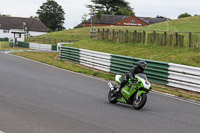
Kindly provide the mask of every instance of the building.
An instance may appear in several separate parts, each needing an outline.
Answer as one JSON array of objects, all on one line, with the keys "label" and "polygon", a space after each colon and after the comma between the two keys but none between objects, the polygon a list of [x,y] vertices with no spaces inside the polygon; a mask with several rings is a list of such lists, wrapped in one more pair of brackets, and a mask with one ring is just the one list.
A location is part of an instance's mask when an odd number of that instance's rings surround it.
[{"label": "building", "polygon": [[[158,23],[161,22],[167,21],[170,19],[160,17],[160,18],[141,17],[131,16],[114,15],[111,15],[103,14],[100,20],[97,19],[96,16],[93,16],[92,19],[92,25],[95,26],[112,26],[110,25],[117,26],[146,26],[152,24]],[[75,28],[88,27],[92,26],[91,25],[91,18],[82,23],[76,26]]]},{"label": "building", "polygon": [[28,18],[12,17],[0,16],[0,38],[7,38],[20,41],[24,41],[25,36],[36,36],[44,34],[46,34],[48,31],[47,27],[38,19],[34,18]]}]

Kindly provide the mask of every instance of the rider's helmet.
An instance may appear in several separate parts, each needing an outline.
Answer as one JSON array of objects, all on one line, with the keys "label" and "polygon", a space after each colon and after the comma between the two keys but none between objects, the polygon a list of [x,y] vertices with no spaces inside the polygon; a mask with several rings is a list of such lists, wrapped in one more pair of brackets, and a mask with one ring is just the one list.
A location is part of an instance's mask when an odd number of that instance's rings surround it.
[{"label": "rider's helmet", "polygon": [[139,61],[137,65],[140,70],[144,71],[146,69],[147,65],[145,61]]}]

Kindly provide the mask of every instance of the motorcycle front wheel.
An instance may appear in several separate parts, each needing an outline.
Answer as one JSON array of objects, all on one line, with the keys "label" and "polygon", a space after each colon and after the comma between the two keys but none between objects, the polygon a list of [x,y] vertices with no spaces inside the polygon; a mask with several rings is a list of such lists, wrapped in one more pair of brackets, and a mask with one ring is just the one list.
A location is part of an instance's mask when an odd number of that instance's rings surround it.
[{"label": "motorcycle front wheel", "polygon": [[110,103],[116,104],[117,102],[117,96],[110,90],[108,94],[108,99]]},{"label": "motorcycle front wheel", "polygon": [[143,107],[145,104],[147,99],[147,95],[144,93],[142,93],[140,97],[139,95],[138,99],[136,94],[133,100],[133,108],[137,110],[140,110],[142,107],[143,109]]}]

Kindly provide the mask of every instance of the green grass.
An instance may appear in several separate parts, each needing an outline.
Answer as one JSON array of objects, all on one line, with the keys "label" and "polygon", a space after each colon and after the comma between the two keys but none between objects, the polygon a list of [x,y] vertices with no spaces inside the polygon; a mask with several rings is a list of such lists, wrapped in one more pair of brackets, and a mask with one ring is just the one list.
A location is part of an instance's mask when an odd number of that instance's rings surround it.
[{"label": "green grass", "polygon": [[[137,29],[140,30],[158,30],[167,31],[186,32],[200,32],[200,16],[196,16],[192,17],[189,17],[180,19],[165,21],[167,22],[158,23],[142,27],[125,26],[121,27],[117,26],[113,26],[112,28],[110,26],[104,27],[95,27],[95,29],[99,28],[103,28],[116,29],[129,30],[129,31]],[[68,30],[56,32],[54,32],[42,35],[40,36],[46,37],[50,37],[60,39],[77,40],[88,39],[89,37],[90,26],[85,28],[80,28]]]},{"label": "green grass", "polygon": [[[189,17],[180,19],[172,20],[171,20],[164,22],[153,24],[146,26],[141,27],[125,26],[116,26],[112,27],[112,30],[113,29],[130,30],[130,31],[137,30],[153,30],[166,31],[183,32],[200,32],[200,16],[196,16],[192,17]],[[102,28],[107,28],[111,29],[111,28],[110,26],[106,27],[99,27]]]},{"label": "green grass", "polygon": [[189,17],[180,19],[172,20],[161,23],[154,24],[147,26],[138,28],[136,29],[149,30],[159,30],[168,31],[185,32],[200,32],[200,16],[195,16],[193,17]]},{"label": "green grass", "polygon": [[[193,66],[200,67],[200,49],[188,48],[187,47],[183,48],[175,47],[167,47],[154,45],[132,44],[127,44],[113,43],[109,41],[107,41],[93,40],[89,39],[89,32],[90,28],[79,28],[77,29],[64,31],[51,33],[42,36],[51,37],[62,39],[75,39],[81,40],[72,45],[65,45],[80,48],[88,49],[102,52],[123,55],[130,56],[140,58],[160,61],[180,64]],[[155,30],[174,31],[187,32],[185,31],[196,32],[200,31],[200,16],[196,16],[194,17],[189,17],[181,19],[173,20],[172,20],[165,22],[154,24],[148,26],[140,27],[126,27],[128,26],[122,27],[111,27],[115,29],[131,30],[138,29],[143,30]],[[185,43],[187,43],[187,36],[186,39]],[[108,28],[112,28],[110,27],[105,27]]]},{"label": "green grass", "polygon": [[81,48],[90,50],[113,54],[129,56],[133,57],[146,59],[160,61],[173,63],[180,64],[188,65],[193,66],[200,67],[200,49],[192,49],[173,47],[165,47],[153,45],[133,44],[127,44],[115,43],[107,41],[94,40],[88,39],[86,39],[70,45],[64,45],[67,46]]},{"label": "green grass", "polygon": [[58,32],[54,32],[42,35],[40,36],[43,37],[48,37],[60,39],[71,40],[81,40],[87,38],[89,38],[89,34],[90,28],[78,28],[80,29],[67,30]]},{"label": "green grass", "polygon": [[[95,27],[95,29],[102,28],[117,29],[133,31],[136,30],[151,30],[168,31],[183,32],[200,32],[200,24],[199,26],[200,20],[200,16],[196,16],[194,17],[189,17],[175,20],[165,21],[167,22],[158,23],[142,27],[124,26],[123,27],[115,26],[111,28],[110,26],[104,27]],[[41,37],[48,37],[60,39],[71,40],[81,40],[88,39],[89,37],[90,31],[90,27],[85,27],[87,28],[80,28],[68,30],[56,32],[49,33],[47,34],[41,35]],[[181,34],[185,35],[185,40],[184,42],[186,46],[188,42],[188,34],[182,33]],[[200,36],[200,34],[197,34],[195,33],[195,35]]]},{"label": "green grass", "polygon": [[15,47],[11,47],[9,46],[9,42],[0,42],[1,47],[0,50],[23,50],[28,48]]}]

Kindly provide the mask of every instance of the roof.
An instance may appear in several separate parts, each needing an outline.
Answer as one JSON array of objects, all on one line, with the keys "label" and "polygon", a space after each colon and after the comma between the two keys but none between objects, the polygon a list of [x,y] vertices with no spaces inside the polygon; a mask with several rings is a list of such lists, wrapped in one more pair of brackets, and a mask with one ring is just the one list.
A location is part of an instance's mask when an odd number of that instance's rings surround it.
[{"label": "roof", "polygon": [[8,29],[6,30],[15,29],[23,29],[25,23],[25,27],[27,27],[27,30],[30,31],[46,32],[48,31],[47,27],[38,19],[34,18],[28,18],[12,17],[0,16],[0,29]]},{"label": "roof", "polygon": [[[122,20],[127,18],[131,16],[114,15],[102,14],[102,16],[100,20],[100,21],[95,17],[97,16],[93,16],[92,18],[92,22],[93,21],[97,23],[99,21],[100,24],[113,24],[117,22],[122,21]],[[85,22],[90,22],[91,21],[91,17],[90,19]]]},{"label": "roof", "polygon": [[73,28],[82,28],[83,27],[83,23],[81,23],[76,26]]},{"label": "roof", "polygon": [[148,24],[153,24],[166,21],[169,19],[165,18],[157,18],[143,17],[136,17],[143,21],[147,23]]},{"label": "roof", "polygon": [[[115,15],[102,14],[102,16],[100,20],[97,19],[96,16],[93,16],[92,19],[93,22],[101,24],[113,24],[117,22],[121,21],[127,18],[131,17],[131,16]],[[135,17],[137,18],[144,22],[148,24],[153,24],[166,21],[170,19],[164,18],[158,18],[142,17]],[[86,19],[85,23],[89,23],[91,22],[91,18],[87,20]],[[78,25],[74,28],[78,28],[82,27],[82,23]]]}]

